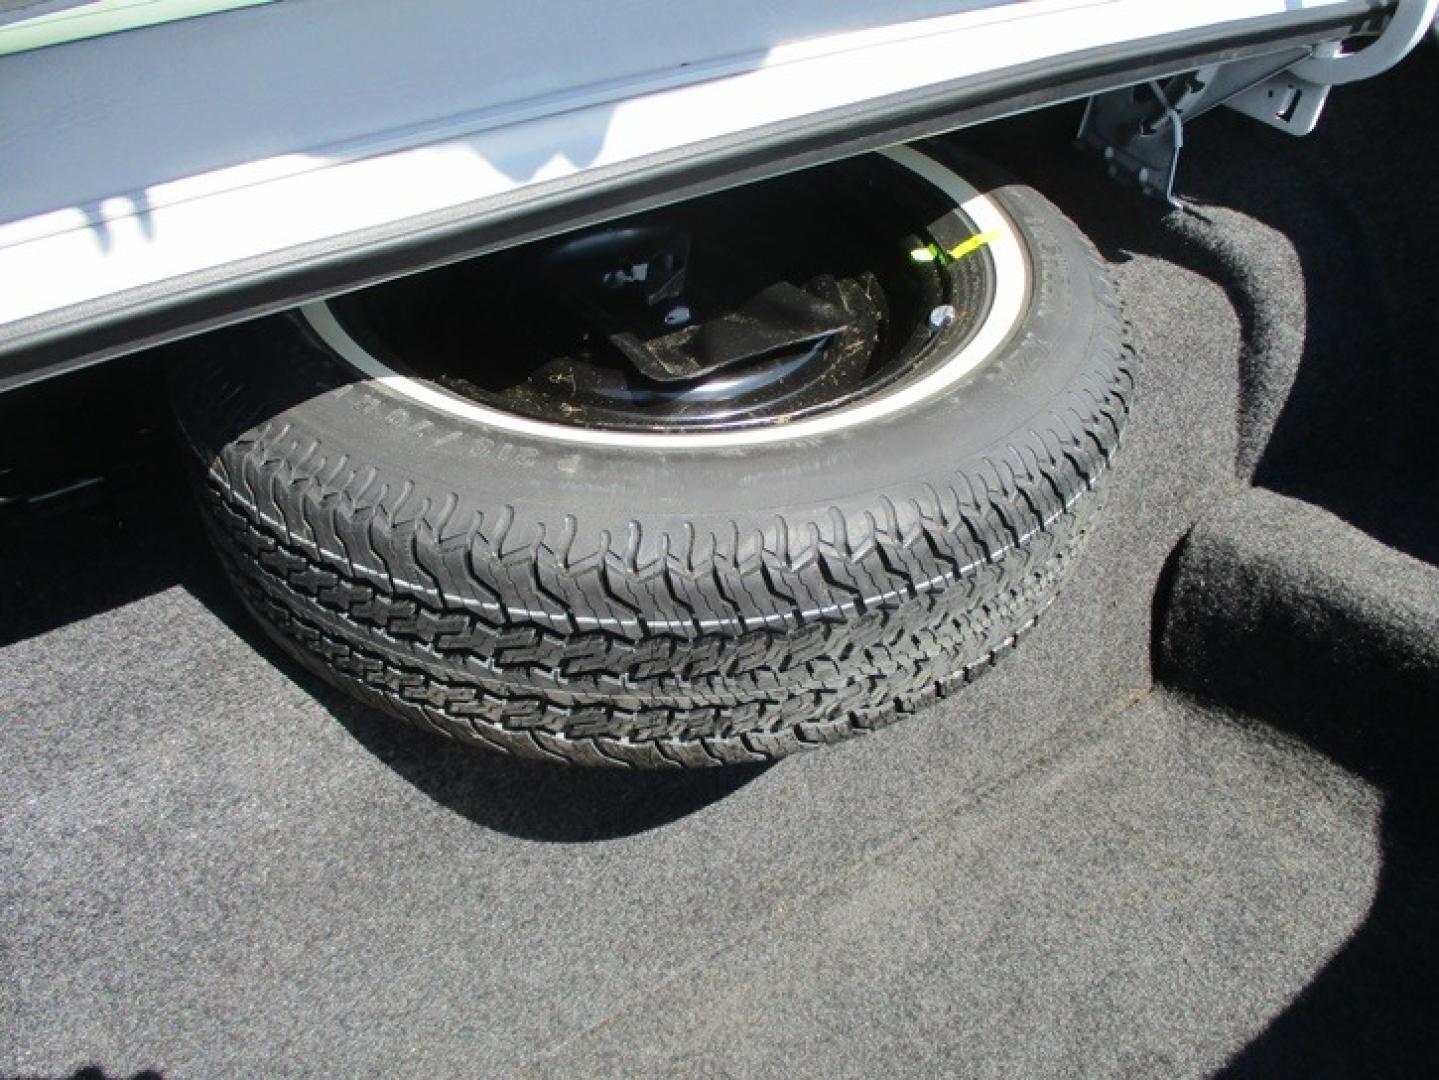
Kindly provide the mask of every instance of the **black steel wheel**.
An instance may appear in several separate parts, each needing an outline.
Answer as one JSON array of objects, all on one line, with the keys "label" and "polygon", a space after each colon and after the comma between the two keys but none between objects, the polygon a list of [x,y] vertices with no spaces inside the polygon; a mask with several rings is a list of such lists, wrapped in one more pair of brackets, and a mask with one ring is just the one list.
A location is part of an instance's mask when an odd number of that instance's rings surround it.
[{"label": "black steel wheel", "polygon": [[1096,485],[1119,444],[1132,386],[1115,303],[1098,259],[1075,228],[1040,196],[949,150],[900,148],[431,272],[207,338],[177,374],[176,404],[219,551],[251,609],[290,653],[376,707],[448,736],[528,756],[601,765],[692,766],[764,760],[875,728],[979,677],[1029,629],[1054,596],[1083,537]]}]

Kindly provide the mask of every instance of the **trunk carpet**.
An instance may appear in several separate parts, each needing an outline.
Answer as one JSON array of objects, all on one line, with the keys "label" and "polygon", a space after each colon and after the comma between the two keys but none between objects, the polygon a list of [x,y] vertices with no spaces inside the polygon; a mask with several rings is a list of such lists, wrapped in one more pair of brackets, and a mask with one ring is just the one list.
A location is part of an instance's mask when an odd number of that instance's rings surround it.
[{"label": "trunk carpet", "polygon": [[[1432,50],[1375,84],[1338,91],[1320,135],[1299,143],[1235,117],[1213,115],[1192,128],[1181,183],[1192,209],[1166,218],[1100,179],[1095,163],[1060,153],[1072,115],[1052,112],[985,129],[968,139],[1037,184],[1086,227],[1111,262],[1141,356],[1139,408],[1091,550],[1046,623],[992,677],[881,735],[760,770],[683,776],[594,773],[518,764],[442,744],[339,699],[277,656],[236,610],[210,560],[169,449],[152,443],[117,469],[113,431],[87,424],[93,458],[119,479],[84,489],[90,504],[28,506],[0,534],[0,758],[0,938],[6,975],[0,1019],[0,1073],[197,1076],[323,1073],[618,1075],[664,1074],[1283,1075],[1432,1072],[1437,1062],[1434,816],[1421,779],[1433,769],[1438,607],[1434,465],[1425,455],[1436,397],[1435,208],[1412,197],[1434,174],[1435,146],[1420,118],[1437,72]],[[85,443],[69,424],[152,376],[143,359],[2,400],[6,437]]]}]

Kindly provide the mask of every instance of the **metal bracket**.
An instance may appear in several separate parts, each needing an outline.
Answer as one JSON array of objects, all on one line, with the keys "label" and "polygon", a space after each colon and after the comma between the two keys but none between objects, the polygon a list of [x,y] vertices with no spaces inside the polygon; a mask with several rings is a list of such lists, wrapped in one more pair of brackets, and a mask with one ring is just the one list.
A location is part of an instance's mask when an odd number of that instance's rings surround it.
[{"label": "metal bracket", "polygon": [[1347,50],[1345,42],[1327,42],[1316,47],[1311,56],[1227,102],[1236,111],[1297,136],[1307,135],[1315,129],[1332,86],[1372,77],[1390,68],[1409,52],[1429,28],[1439,41],[1438,0],[1399,0],[1392,17],[1382,26],[1375,39],[1355,53]]},{"label": "metal bracket", "polygon": [[1106,162],[1111,178],[1131,180],[1146,194],[1174,203],[1172,190],[1179,154],[1183,144],[1183,120],[1169,103],[1164,86],[1156,81],[1131,88],[1097,95],[1089,100],[1078,134],[1079,145],[1099,151]]},{"label": "metal bracket", "polygon": [[1295,136],[1309,135],[1316,127],[1331,88],[1297,76],[1292,69],[1278,74],[1241,93],[1226,103],[1229,108]]},{"label": "metal bracket", "polygon": [[1346,52],[1343,42],[1329,42],[1312,49],[1298,49],[1221,65],[1094,96],[1089,100],[1078,134],[1079,145],[1099,150],[1106,161],[1111,176],[1136,183],[1143,192],[1174,205],[1173,185],[1183,141],[1183,123],[1221,104],[1294,135],[1306,135],[1315,128],[1332,85],[1369,77],[1395,65],[1431,27],[1439,37],[1439,0],[1397,0],[1393,13],[1371,44],[1355,53]]},{"label": "metal bracket", "polygon": [[1267,83],[1310,53],[1308,49],[1293,49],[1269,55],[1205,68],[1193,72],[1098,95],[1089,100],[1078,134],[1080,145],[1098,150],[1107,162],[1111,176],[1135,183],[1144,193],[1175,205],[1172,190],[1183,140],[1184,123]]}]

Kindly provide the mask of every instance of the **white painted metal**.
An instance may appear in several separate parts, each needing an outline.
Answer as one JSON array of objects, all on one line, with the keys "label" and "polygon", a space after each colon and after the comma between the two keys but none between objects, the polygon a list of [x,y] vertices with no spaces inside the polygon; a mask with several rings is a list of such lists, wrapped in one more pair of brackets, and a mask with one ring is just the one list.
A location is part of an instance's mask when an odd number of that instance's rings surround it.
[{"label": "white painted metal", "polygon": [[514,434],[579,445],[623,446],[656,449],[720,448],[787,442],[820,436],[893,415],[944,392],[994,355],[1009,339],[1025,312],[1030,289],[1029,264],[1016,228],[994,200],[933,159],[905,146],[883,151],[889,158],[913,171],[946,194],[974,224],[977,232],[994,234],[986,248],[994,261],[996,287],[992,305],[975,336],[941,367],[911,385],[844,409],[788,424],[728,432],[658,434],[592,430],[534,420],[507,413],[455,396],[431,384],[400,375],[362,347],[340,324],[325,301],[304,306],[302,315],[323,341],[356,370],[401,395],[447,413]]},{"label": "white painted metal", "polygon": [[1293,72],[1298,78],[1314,84],[1334,86],[1365,80],[1388,70],[1404,58],[1434,24],[1439,7],[1439,0],[1398,0],[1397,10],[1378,38],[1354,54],[1330,56],[1316,56],[1295,66]]},{"label": "white painted metal", "polygon": [[[914,0],[892,5],[822,2],[704,6],[704,34],[674,32],[675,6],[655,0],[623,5],[443,5],[457,25],[433,34],[435,56],[409,79],[382,83],[385,99],[363,96],[364,78],[401,69],[426,5],[396,7],[387,0],[292,0],[283,4],[6,58],[0,73],[0,326],[135,288],[485,199],[515,196],[545,181],[606,167],[623,173],[648,156],[778,123],[801,125],[816,113],[1107,45],[1335,4],[1341,0],[1206,0],[1205,4],[1130,0]],[[167,102],[175,129],[147,146],[203,144],[205,131],[259,116],[264,133],[296,127],[307,141],[321,139],[327,121],[352,128],[370,112],[407,117],[400,126],[239,161],[220,169],[148,177],[146,154],[116,146],[108,123],[149,138],[145,110]],[[834,26],[868,13],[945,9],[951,13],[796,40],[776,39],[737,54],[716,55],[730,22],[782,10],[794,25]],[[333,23],[356,11],[373,17],[368,36],[336,49],[305,29],[305,18]],[[76,68],[59,104],[25,91],[49,53]],[[207,87],[249,42],[253,86],[232,85],[240,100],[221,100]],[[165,64],[113,70],[150,39],[190,45],[164,54]],[[306,70],[319,72],[334,100],[276,97]],[[287,19],[295,42],[256,36],[274,18]],[[108,187],[107,167],[123,167],[130,187]],[[637,11],[654,25],[627,29],[624,20]]]}]

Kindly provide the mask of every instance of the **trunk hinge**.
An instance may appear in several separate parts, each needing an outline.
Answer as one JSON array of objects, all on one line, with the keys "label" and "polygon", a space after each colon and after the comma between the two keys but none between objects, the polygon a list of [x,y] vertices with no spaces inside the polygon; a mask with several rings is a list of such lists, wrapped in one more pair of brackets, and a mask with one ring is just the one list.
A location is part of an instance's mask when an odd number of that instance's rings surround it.
[{"label": "trunk hinge", "polygon": [[1398,0],[1391,18],[1376,25],[1377,38],[1357,52],[1346,53],[1340,41],[1205,67],[1196,71],[1096,95],[1089,100],[1077,137],[1081,146],[1101,152],[1111,176],[1137,185],[1144,193],[1174,204],[1173,187],[1186,122],[1222,104],[1294,135],[1308,135],[1317,124],[1331,86],[1371,77],[1395,65],[1434,24],[1439,0]]}]

